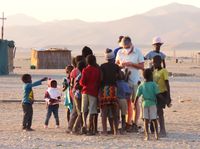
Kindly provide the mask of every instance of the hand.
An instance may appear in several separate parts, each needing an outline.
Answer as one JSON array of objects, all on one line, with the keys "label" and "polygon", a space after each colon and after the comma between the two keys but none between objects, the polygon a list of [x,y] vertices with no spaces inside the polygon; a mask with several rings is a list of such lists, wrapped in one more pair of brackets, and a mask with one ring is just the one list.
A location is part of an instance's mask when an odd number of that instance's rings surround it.
[{"label": "hand", "polygon": [[49,78],[45,77],[41,79],[42,83],[44,81],[48,81],[46,80]]},{"label": "hand", "polygon": [[123,62],[122,65],[124,67],[129,67],[133,66],[133,63],[131,62]]},{"label": "hand", "polygon": [[50,99],[49,101],[50,103],[54,103],[55,101],[55,99]]}]

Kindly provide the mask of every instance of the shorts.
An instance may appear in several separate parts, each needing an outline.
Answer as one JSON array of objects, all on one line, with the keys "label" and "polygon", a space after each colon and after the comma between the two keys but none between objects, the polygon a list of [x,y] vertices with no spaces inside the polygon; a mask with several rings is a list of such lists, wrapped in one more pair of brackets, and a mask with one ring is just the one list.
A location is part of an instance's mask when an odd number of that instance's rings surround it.
[{"label": "shorts", "polygon": [[138,85],[133,85],[131,86],[130,86],[132,90],[132,92],[130,98],[133,102],[134,101],[136,97],[136,93],[137,91]]},{"label": "shorts", "polygon": [[81,112],[84,113],[88,112],[89,110],[89,114],[97,114],[97,98],[93,96],[86,94],[82,94],[82,103]]},{"label": "shorts", "polygon": [[126,115],[127,113],[128,108],[127,99],[118,99],[119,104],[119,108],[121,112],[121,115]]},{"label": "shorts", "polygon": [[105,104],[107,105],[103,105],[101,108],[101,112],[103,113],[101,113],[102,117],[104,117],[113,118],[118,116],[118,108],[116,104]]},{"label": "shorts", "polygon": [[159,94],[164,98],[158,98],[157,101],[157,106],[163,108],[165,108],[167,104],[171,103],[171,100],[168,95],[168,92],[164,92]]},{"label": "shorts", "polygon": [[155,106],[145,107],[142,108],[143,115],[143,119],[152,120],[158,119],[157,118],[157,109],[156,104]]}]

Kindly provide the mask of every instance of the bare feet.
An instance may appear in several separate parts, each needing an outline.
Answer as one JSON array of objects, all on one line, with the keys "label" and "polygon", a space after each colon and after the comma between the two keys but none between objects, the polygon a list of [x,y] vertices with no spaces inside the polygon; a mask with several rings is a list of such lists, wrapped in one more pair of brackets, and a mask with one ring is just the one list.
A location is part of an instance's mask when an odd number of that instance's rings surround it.
[{"label": "bare feet", "polygon": [[149,136],[145,136],[144,141],[148,141],[149,140]]},{"label": "bare feet", "polygon": [[155,139],[158,140],[159,139],[158,134],[159,133],[155,133]]}]

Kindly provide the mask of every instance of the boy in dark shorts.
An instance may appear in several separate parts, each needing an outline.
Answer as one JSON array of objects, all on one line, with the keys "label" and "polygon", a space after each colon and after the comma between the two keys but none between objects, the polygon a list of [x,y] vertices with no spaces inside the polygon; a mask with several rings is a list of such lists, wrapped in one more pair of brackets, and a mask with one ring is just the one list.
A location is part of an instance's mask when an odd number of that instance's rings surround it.
[{"label": "boy in dark shorts", "polygon": [[157,110],[159,119],[160,129],[160,137],[165,137],[166,135],[165,125],[164,118],[164,112],[163,110],[167,104],[168,107],[171,107],[171,103],[170,88],[168,77],[168,72],[164,67],[163,69],[161,65],[162,61],[162,58],[159,56],[155,56],[153,59],[153,64],[155,69],[153,73],[153,76],[154,80],[158,85],[160,93],[163,97],[163,99],[158,98],[157,101]]},{"label": "boy in dark shorts", "polygon": [[32,82],[32,78],[30,74],[24,74],[21,79],[22,79],[23,84],[24,82],[23,89],[23,93],[22,106],[24,114],[23,117],[22,129],[28,131],[33,131],[32,127],[31,129],[32,122],[33,110],[32,105],[34,102],[34,96],[33,92],[32,87],[35,87],[41,85],[43,81],[46,81],[47,79],[46,77],[40,80],[33,83]]}]

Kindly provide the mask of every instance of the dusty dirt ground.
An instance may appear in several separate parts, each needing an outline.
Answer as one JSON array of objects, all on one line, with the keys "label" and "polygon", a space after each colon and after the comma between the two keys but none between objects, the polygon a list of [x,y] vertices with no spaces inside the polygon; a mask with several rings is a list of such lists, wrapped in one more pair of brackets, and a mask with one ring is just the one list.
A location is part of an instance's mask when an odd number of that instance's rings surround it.
[{"label": "dusty dirt ground", "polygon": [[[59,129],[55,129],[54,120],[52,116],[48,130],[43,128],[46,111],[44,103],[35,103],[33,107],[34,108],[33,123],[32,127],[37,131],[31,132],[25,132],[21,131],[22,113],[21,103],[8,103],[0,102],[0,148],[5,149],[28,149],[61,148],[79,148],[83,149],[87,148],[90,149],[99,148],[97,149],[106,148],[129,148],[133,149],[137,148],[166,149],[174,149],[178,148],[183,149],[187,149],[191,148],[198,149],[200,148],[200,77],[200,66],[189,63],[176,64],[173,62],[167,62],[167,69],[175,75],[170,77],[171,92],[173,101],[173,107],[165,109],[166,125],[167,132],[168,134],[166,138],[162,138],[156,142],[152,136],[150,141],[143,141],[143,133],[127,133],[126,135],[112,136],[103,136],[99,135],[95,136],[84,136],[69,135],[64,132],[67,124],[66,119],[66,112],[64,107],[61,102],[59,112],[61,126]],[[19,58],[15,60],[15,66],[19,67],[16,68],[14,74],[7,76],[0,76],[0,100],[21,100],[22,94],[22,84],[20,78],[23,73],[31,73],[34,81],[46,76],[57,79],[61,87],[63,75],[64,77],[64,70],[29,70],[29,59]],[[35,97],[37,99],[42,100],[47,86],[45,82],[43,85],[34,89]],[[99,119],[99,130],[101,130],[101,125]],[[142,125],[142,121],[140,121],[140,125]]]}]

